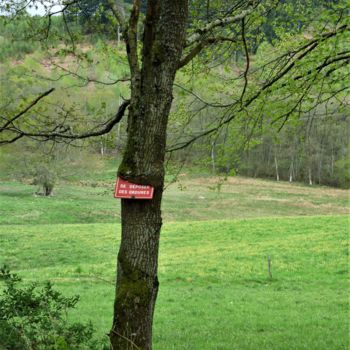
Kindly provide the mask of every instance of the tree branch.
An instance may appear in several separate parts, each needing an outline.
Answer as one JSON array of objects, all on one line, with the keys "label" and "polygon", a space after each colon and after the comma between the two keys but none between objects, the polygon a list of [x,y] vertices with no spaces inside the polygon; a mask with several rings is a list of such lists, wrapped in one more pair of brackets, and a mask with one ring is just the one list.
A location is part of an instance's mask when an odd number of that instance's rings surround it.
[{"label": "tree branch", "polygon": [[243,18],[242,21],[242,28],[241,32],[243,45],[246,59],[246,67],[244,73],[244,85],[240,99],[242,105],[243,103],[244,96],[248,85],[248,74],[250,66],[250,58],[247,44],[245,34],[245,18]]},{"label": "tree branch", "polygon": [[62,127],[60,132],[55,130],[60,129],[56,126],[53,130],[46,132],[28,132],[21,130],[17,128],[7,128],[1,131],[8,131],[17,134],[16,136],[11,139],[5,140],[0,140],[0,145],[12,143],[19,139],[19,138],[26,137],[38,138],[46,140],[53,140],[62,139],[77,140],[104,135],[110,132],[116,124],[118,124],[124,115],[126,110],[130,103],[130,100],[125,100],[120,106],[115,116],[109,121],[105,125],[102,129],[96,130],[91,130],[87,132],[79,134],[75,134],[71,133],[70,126]]},{"label": "tree branch", "polygon": [[139,73],[140,69],[139,67],[138,56],[137,40],[138,36],[138,29],[137,31],[140,9],[140,0],[134,0],[133,5],[130,16],[127,30],[125,32],[126,40],[126,44],[128,59],[132,78],[136,77]]},{"label": "tree branch", "polygon": [[[319,45],[321,43],[345,31],[349,31],[349,26],[345,24],[334,30],[326,33],[321,34],[318,38],[313,39],[306,44],[295,50],[291,59],[288,59],[288,63],[276,74],[269,80],[264,83],[259,90],[252,95],[245,101],[235,101],[228,107],[231,111],[231,115],[227,117],[222,118],[218,124],[210,129],[206,130],[186,141],[182,142],[167,149],[167,152],[171,152],[183,149],[187,147],[199,139],[216,132],[222,127],[229,123],[241,112],[251,105],[263,92],[267,91],[283,78],[295,68],[297,62],[302,60],[316,49]],[[307,77],[313,72],[320,73],[322,69],[335,62],[342,62],[341,67],[343,66],[345,62],[349,62],[348,55],[343,53],[340,53],[334,58],[324,62],[324,63],[315,67],[312,71],[305,72],[304,74],[292,77],[293,81],[297,81]],[[284,83],[276,88],[279,89],[284,87],[288,84]],[[331,72],[335,71],[334,67],[329,71]]]},{"label": "tree branch", "polygon": [[5,123],[5,124],[0,127],[0,132],[1,132],[7,129],[11,124],[22,116],[26,113],[32,108],[42,99],[52,93],[55,89],[53,88],[51,88],[40,95],[34,100],[25,108],[13,117],[6,122]]},{"label": "tree branch", "polygon": [[117,3],[120,1],[116,0],[116,1],[111,0],[107,0],[113,14],[117,21],[121,27],[122,31],[124,31],[126,26],[124,10],[120,4]]},{"label": "tree branch", "polygon": [[[35,77],[41,79],[54,82],[59,80],[67,76],[72,76],[84,82],[84,84],[78,86],[81,87],[85,86],[90,83],[94,83],[108,86],[115,85],[119,83],[128,82],[130,81],[130,77],[126,76],[122,78],[114,80],[109,81],[104,81],[92,78],[86,76],[86,77],[76,72],[74,72],[58,64],[53,62],[52,65],[55,68],[62,70],[66,74],[62,74],[56,78],[52,78],[46,77],[40,75],[36,75]],[[78,72],[78,67],[77,70]]]},{"label": "tree branch", "polygon": [[203,41],[205,35],[209,33],[214,29],[220,27],[224,27],[230,24],[240,22],[244,18],[250,14],[255,8],[257,4],[257,1],[248,1],[248,9],[244,10],[239,14],[235,16],[230,16],[214,20],[202,28],[198,29],[191,35],[187,38],[185,47],[188,47],[196,43]]},{"label": "tree branch", "polygon": [[220,36],[219,37],[215,37],[205,38],[194,47],[193,47],[191,51],[181,59],[178,65],[178,66],[177,70],[185,66],[190,62],[206,47],[213,44],[221,42],[227,42],[234,43],[238,42],[233,38]]}]

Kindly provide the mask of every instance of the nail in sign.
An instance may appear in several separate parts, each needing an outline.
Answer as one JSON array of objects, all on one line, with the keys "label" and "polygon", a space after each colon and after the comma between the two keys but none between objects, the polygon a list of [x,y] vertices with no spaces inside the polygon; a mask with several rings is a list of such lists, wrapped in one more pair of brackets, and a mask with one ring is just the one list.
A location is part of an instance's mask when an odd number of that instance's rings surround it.
[{"label": "nail in sign", "polygon": [[117,198],[140,199],[152,199],[153,197],[154,188],[152,186],[135,184],[124,180],[119,177],[118,176],[116,183],[114,197]]}]

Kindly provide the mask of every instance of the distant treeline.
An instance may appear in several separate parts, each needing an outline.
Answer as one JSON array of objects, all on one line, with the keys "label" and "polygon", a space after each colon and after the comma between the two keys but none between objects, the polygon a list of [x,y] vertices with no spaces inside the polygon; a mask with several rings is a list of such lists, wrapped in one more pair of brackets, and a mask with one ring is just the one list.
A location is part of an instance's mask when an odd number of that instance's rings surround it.
[{"label": "distant treeline", "polygon": [[[175,166],[180,167],[184,164],[195,167],[199,166],[214,174],[235,174],[253,177],[273,178],[277,180],[296,181],[312,184],[330,185],[340,187],[350,187],[349,120],[347,109],[330,113],[324,108],[331,108],[331,101],[329,106],[321,106],[318,110],[308,114],[302,114],[287,124],[280,130],[265,120],[253,130],[246,128],[244,119],[237,119],[234,124],[209,138],[202,138],[188,148],[175,153],[170,157]],[[6,80],[12,79],[12,85],[25,84],[29,81],[28,74],[7,76],[6,71],[13,60],[21,59],[27,55],[41,50],[37,36],[29,39],[32,23],[25,14],[22,18],[9,21],[8,17],[0,17],[0,63],[6,63],[8,67],[1,72]],[[94,60],[101,65],[106,59],[104,55],[109,42],[102,39],[106,37],[116,38],[115,31],[111,33],[110,18],[98,18],[99,6],[107,6],[105,2],[84,1],[77,7],[72,9],[69,19],[71,23],[81,29],[80,35],[74,38],[79,43],[93,42],[92,48]],[[190,123],[191,116],[184,116],[188,111],[187,97],[182,98],[181,91],[177,90],[173,93],[179,97],[173,106],[173,112],[169,122],[169,144],[174,143],[181,133],[181,125],[189,125],[188,132],[201,130],[200,122],[205,126],[217,118],[215,110],[207,110],[203,118]],[[120,155],[123,149],[126,137],[126,117],[110,135],[107,135],[90,140],[85,143],[91,153]],[[83,111],[96,117],[106,114],[113,114],[117,107],[118,102],[115,98],[115,94],[108,93],[107,87],[97,89],[90,86]],[[116,58],[111,59],[97,70],[96,66],[82,72],[87,76],[92,76],[103,80],[113,71],[116,76],[124,76],[122,69],[125,56],[118,57],[118,51],[113,51]],[[210,90],[210,85],[217,85],[221,83],[220,79],[210,78],[201,82],[196,81],[193,88],[199,90],[202,96],[209,95],[208,100],[214,99]],[[63,25],[61,17],[52,17],[51,29],[52,37],[46,44],[51,43],[53,48],[59,42],[67,39],[57,36]],[[265,26],[266,36],[259,37],[266,42],[272,41],[276,34],[271,27]],[[45,18],[39,18],[36,29],[43,27],[37,33],[46,34]],[[236,56],[228,64],[228,69],[235,69],[240,52],[235,52]],[[71,88],[72,96],[66,97],[72,99],[71,103],[75,103],[73,92],[78,92],[79,100],[83,89]],[[32,75],[30,86],[34,88],[36,84]],[[27,73],[34,71],[28,62]],[[126,91],[120,91],[119,95],[127,97]],[[11,94],[10,87],[8,82],[6,94]],[[0,95],[1,100],[5,95],[5,88]],[[78,118],[75,127],[80,127]],[[187,76],[185,71],[180,79]],[[283,16],[280,12],[274,17]],[[315,6],[319,6],[319,2],[315,1]],[[256,49],[252,47],[252,56]],[[12,96],[7,96],[8,100],[12,100]],[[343,105],[349,104],[348,99]],[[57,74],[51,78],[57,79]]]},{"label": "distant treeline", "polygon": [[260,143],[243,153],[237,163],[237,173],[252,177],[256,177],[273,178],[277,180],[295,181],[304,182],[310,184],[329,185],[339,187],[350,188],[350,180],[349,136],[349,121],[346,116],[338,116],[336,115],[326,121],[320,117],[315,117],[301,123],[296,133],[288,133],[288,128],[275,137],[271,137],[271,135],[261,135]]},{"label": "distant treeline", "polygon": [[347,115],[334,115],[326,118],[322,114],[302,117],[292,125],[287,125],[278,132],[268,125],[264,128],[258,128],[254,136],[243,135],[242,129],[238,128],[232,132],[223,133],[214,138],[201,141],[189,149],[180,151],[175,158],[179,164],[183,162],[189,165],[204,167],[214,175],[240,175],[257,178],[266,178],[294,182],[303,182],[310,185],[315,184],[346,188],[350,187],[350,154],[349,139],[350,121]]}]

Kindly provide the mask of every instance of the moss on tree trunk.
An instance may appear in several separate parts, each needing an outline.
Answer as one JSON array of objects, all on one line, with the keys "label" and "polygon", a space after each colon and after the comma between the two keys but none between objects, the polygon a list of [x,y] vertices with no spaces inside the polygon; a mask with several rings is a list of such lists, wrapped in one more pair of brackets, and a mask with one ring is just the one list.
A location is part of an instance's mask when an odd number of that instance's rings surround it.
[{"label": "moss on tree trunk", "polygon": [[154,309],[159,286],[157,273],[160,230],[162,225],[161,208],[164,180],[164,165],[167,123],[172,101],[172,89],[185,38],[188,4],[187,0],[171,1],[148,1],[143,40],[142,63],[141,69],[132,69],[131,97],[128,120],[128,137],[126,149],[118,173],[121,177],[135,183],[154,186],[154,198],[149,200],[122,199],[122,234],[117,266],[117,278],[113,324],[110,334],[111,346],[113,350],[141,349],[148,350],[152,349],[152,328]]}]

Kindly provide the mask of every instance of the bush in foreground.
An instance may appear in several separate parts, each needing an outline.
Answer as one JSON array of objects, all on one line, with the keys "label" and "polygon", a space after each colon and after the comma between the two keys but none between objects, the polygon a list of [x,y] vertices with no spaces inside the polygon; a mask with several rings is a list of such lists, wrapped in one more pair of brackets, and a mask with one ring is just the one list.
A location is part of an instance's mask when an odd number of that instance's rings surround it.
[{"label": "bush in foreground", "polygon": [[4,288],[0,296],[0,349],[17,350],[86,350],[97,349],[99,343],[93,338],[94,330],[92,324],[72,323],[67,323],[67,314],[69,310],[74,308],[79,300],[79,296],[69,297],[65,297],[59,292],[54,290],[51,284],[47,282],[44,287],[40,288],[35,282],[28,286],[20,287],[21,279],[15,274],[11,273],[7,266],[0,267],[0,278],[4,283]]}]

